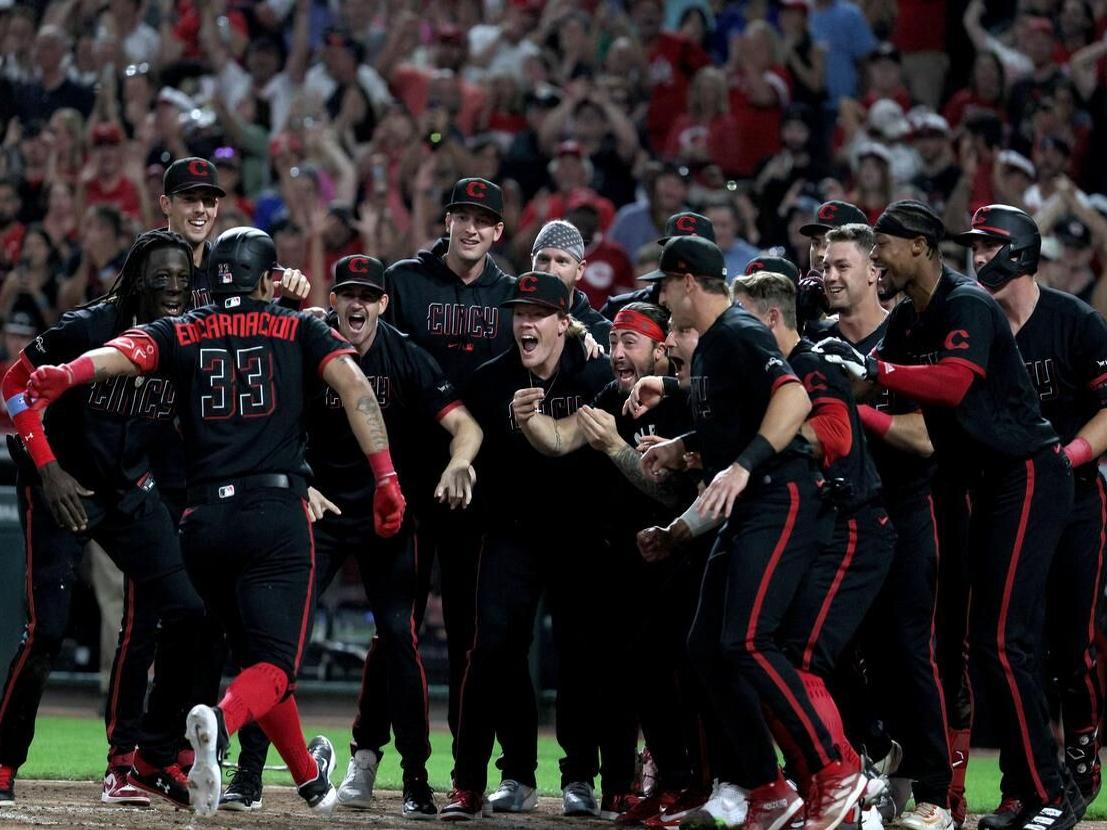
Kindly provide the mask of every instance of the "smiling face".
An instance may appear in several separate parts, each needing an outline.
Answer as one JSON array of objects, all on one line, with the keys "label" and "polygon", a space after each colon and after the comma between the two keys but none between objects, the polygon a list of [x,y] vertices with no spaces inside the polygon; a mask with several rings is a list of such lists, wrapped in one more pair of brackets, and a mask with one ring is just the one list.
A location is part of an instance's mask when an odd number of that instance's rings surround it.
[{"label": "smiling face", "polygon": [[626,329],[612,329],[609,338],[610,361],[621,392],[628,393],[640,377],[656,374],[657,364],[664,356],[663,344],[655,342],[641,333]]},{"label": "smiling face", "polygon": [[161,208],[169,223],[169,229],[183,236],[193,248],[197,248],[211,235],[218,212],[219,199],[212,190],[195,189],[169,196],[162,195],[160,199]]},{"label": "smiling face", "polygon": [[582,278],[585,267],[585,263],[576,259],[566,251],[557,248],[545,247],[534,254],[532,261],[532,269],[536,271],[553,274],[572,292],[577,282]]},{"label": "smiling face", "polygon": [[503,233],[504,224],[496,218],[494,214],[480,208],[458,205],[446,215],[446,224],[449,236],[449,253],[457,257],[463,264],[471,266],[481,261]]},{"label": "smiling face", "polygon": [[544,367],[552,368],[552,364],[559,358],[564,342],[564,336],[569,324],[568,318],[547,307],[533,304],[519,304],[512,309],[512,322],[514,338],[518,347],[523,366],[529,369]]},{"label": "smiling face", "polygon": [[330,304],[337,314],[340,333],[357,349],[371,341],[375,333],[379,316],[387,308],[388,297],[380,291],[369,286],[350,285],[330,294]]},{"label": "smiling face", "polygon": [[912,272],[914,261],[913,247],[916,241],[877,232],[871,258],[874,266],[883,272],[879,279],[881,295],[890,296],[904,289]]},{"label": "smiling face", "polygon": [[824,285],[829,307],[833,311],[855,308],[875,292],[876,273],[867,252],[863,252],[854,241],[840,241],[828,244],[823,260]]},{"label": "smiling face", "polygon": [[142,296],[139,307],[139,315],[147,322],[161,317],[178,315],[184,312],[188,300],[190,287],[191,264],[183,251],[176,247],[162,247],[151,250],[145,260],[139,286]]},{"label": "smiling face", "polygon": [[823,266],[823,260],[827,246],[825,233],[817,233],[809,237],[809,263],[812,268],[818,269]]}]

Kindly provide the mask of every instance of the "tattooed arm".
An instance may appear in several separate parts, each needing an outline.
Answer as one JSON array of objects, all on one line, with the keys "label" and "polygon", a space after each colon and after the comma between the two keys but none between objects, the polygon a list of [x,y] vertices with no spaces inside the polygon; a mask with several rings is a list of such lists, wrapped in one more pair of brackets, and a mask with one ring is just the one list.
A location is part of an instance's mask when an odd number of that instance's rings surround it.
[{"label": "tattooed arm", "polygon": [[323,379],[340,397],[349,422],[361,449],[368,456],[388,449],[388,437],[380,407],[372,388],[361,369],[351,357],[344,355],[327,363],[323,371]]},{"label": "tattooed arm", "polygon": [[670,479],[656,480],[646,475],[641,463],[641,455],[621,438],[617,430],[614,416],[604,410],[584,405],[576,414],[582,435],[592,448],[605,453],[627,480],[646,495],[667,506],[676,506],[680,501],[681,495]]}]

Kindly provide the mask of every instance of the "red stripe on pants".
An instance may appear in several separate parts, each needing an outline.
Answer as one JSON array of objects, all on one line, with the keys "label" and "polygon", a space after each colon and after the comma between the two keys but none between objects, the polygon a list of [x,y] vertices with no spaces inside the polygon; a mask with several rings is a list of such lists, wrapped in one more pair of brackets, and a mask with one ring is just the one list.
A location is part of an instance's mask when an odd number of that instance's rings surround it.
[{"label": "red stripe on pants", "polygon": [[820,635],[829,611],[855,553],[857,541],[857,524],[856,519],[849,519],[848,524],[848,538],[846,551],[838,567],[832,582],[821,606],[803,654],[801,669],[809,671],[813,651]]},{"label": "red stripe on pants", "polygon": [[[107,737],[109,745],[111,745],[117,718],[118,700],[121,682],[121,677],[131,640],[133,628],[134,604],[134,582],[128,576],[125,581],[125,613],[122,637],[115,656],[111,683],[112,689],[112,694],[109,706],[110,717],[107,727]],[[134,747],[120,747],[130,752]]]}]

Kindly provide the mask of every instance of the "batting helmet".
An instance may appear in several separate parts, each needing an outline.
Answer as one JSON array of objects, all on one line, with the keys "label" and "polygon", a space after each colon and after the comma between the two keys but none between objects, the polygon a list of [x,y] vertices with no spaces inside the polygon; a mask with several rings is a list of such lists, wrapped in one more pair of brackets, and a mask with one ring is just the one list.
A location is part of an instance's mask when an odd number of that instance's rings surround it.
[{"label": "batting helmet", "polygon": [[970,230],[952,237],[959,244],[970,247],[974,239],[986,239],[1005,242],[1003,246],[987,263],[977,270],[977,280],[988,289],[998,290],[1016,277],[1037,272],[1041,248],[1041,235],[1033,219],[1025,211],[1006,205],[994,204],[979,208],[974,214]]},{"label": "batting helmet", "polygon": [[216,294],[242,294],[252,292],[264,275],[277,266],[277,258],[275,244],[269,235],[255,228],[242,226],[226,230],[218,237],[210,256],[211,291]]}]

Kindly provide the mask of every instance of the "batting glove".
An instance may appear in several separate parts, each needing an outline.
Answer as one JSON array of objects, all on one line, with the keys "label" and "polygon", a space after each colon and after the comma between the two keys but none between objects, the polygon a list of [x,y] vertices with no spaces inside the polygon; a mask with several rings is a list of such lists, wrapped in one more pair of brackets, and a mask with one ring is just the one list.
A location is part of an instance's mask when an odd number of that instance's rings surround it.
[{"label": "batting glove", "polygon": [[818,342],[812,350],[821,355],[826,362],[840,367],[846,375],[856,380],[875,381],[878,375],[879,363],[874,357],[863,355],[849,343],[837,338],[829,338]]},{"label": "batting glove", "polygon": [[377,482],[373,500],[374,526],[377,535],[383,538],[387,538],[396,535],[402,526],[406,505],[406,500],[401,490],[397,476],[393,474],[382,479]]},{"label": "batting glove", "polygon": [[73,386],[89,382],[95,373],[91,359],[84,357],[70,363],[57,366],[44,365],[32,372],[27,382],[26,402],[34,409],[42,409],[59,398]]}]

